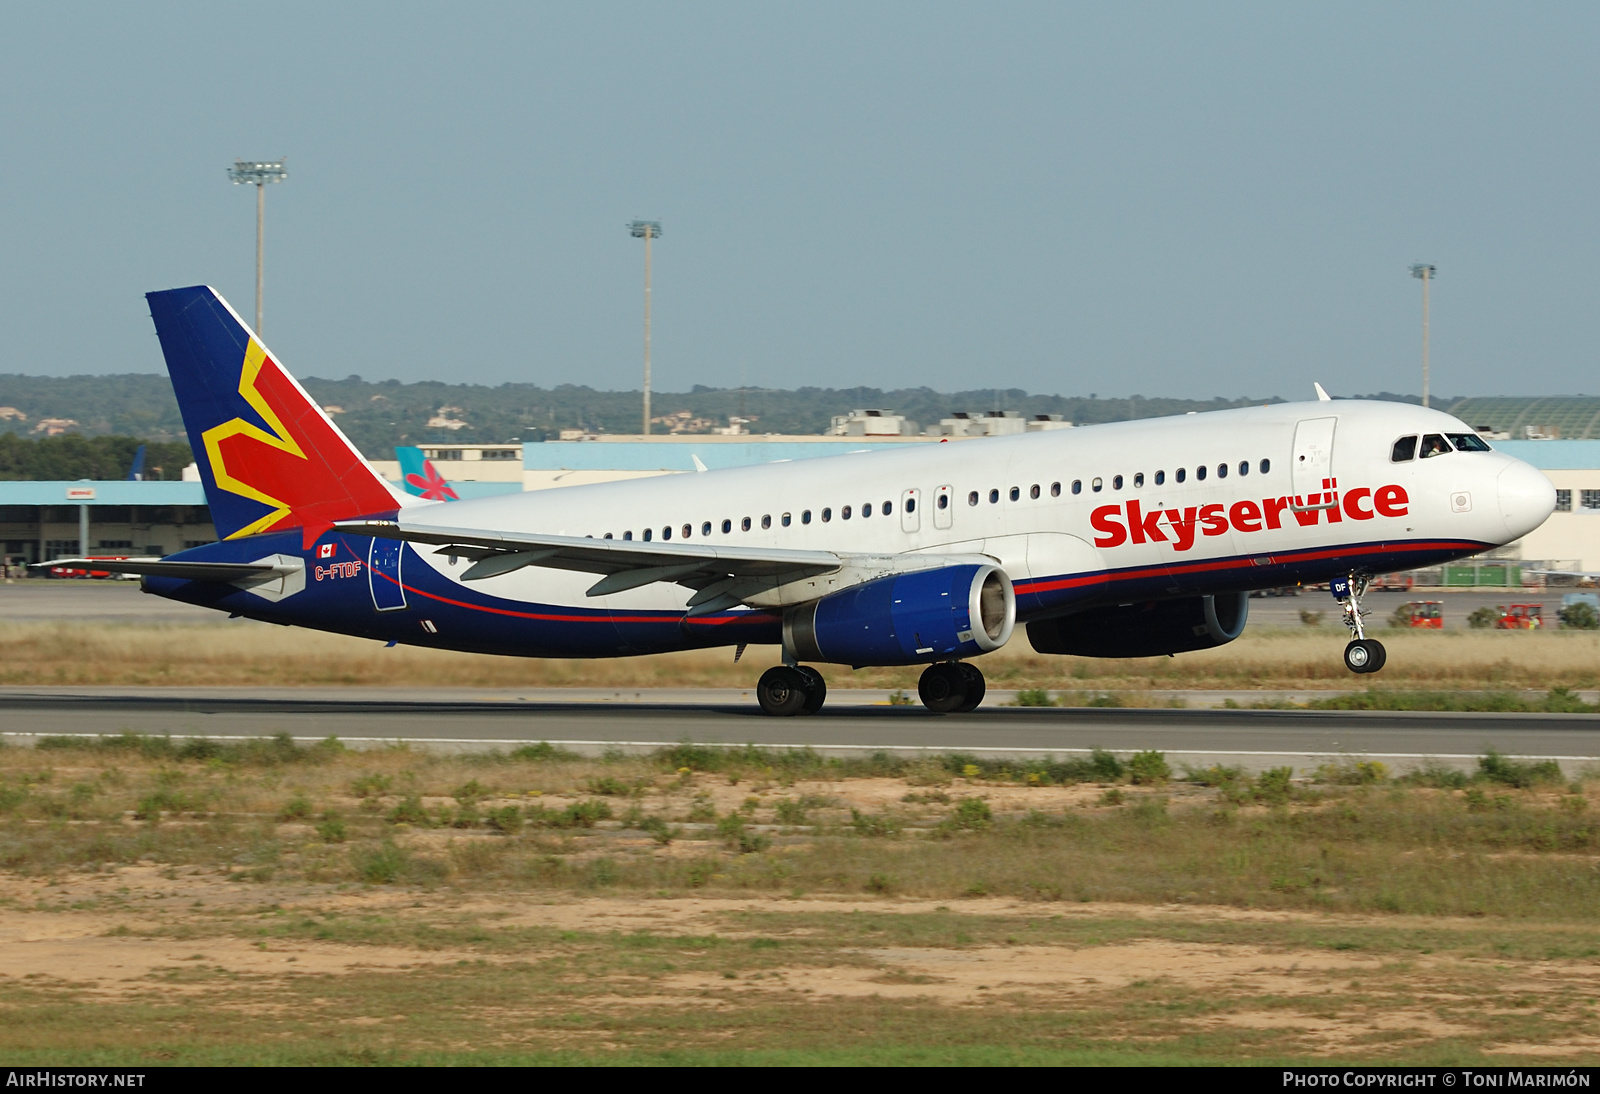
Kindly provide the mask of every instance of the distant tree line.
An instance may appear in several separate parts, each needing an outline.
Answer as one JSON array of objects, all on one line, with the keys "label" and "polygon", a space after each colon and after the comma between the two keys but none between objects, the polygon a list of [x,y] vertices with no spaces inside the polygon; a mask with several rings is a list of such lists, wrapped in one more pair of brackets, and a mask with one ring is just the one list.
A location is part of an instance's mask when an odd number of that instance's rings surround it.
[{"label": "distant tree line", "polygon": [[129,474],[137,448],[142,443],[147,445],[143,477],[147,480],[179,480],[184,467],[193,459],[186,441],[148,442],[129,436],[86,436],[73,434],[30,440],[11,434],[0,434],[0,480],[11,481],[34,480],[68,481],[82,479],[111,480],[125,479]]},{"label": "distant tree line", "polygon": [[[529,384],[480,385],[366,380],[352,375],[342,380],[304,379],[304,385],[364,454],[373,459],[392,459],[394,446],[548,440],[571,428],[600,433],[638,433],[641,395],[636,391],[599,391],[585,386],[563,385],[548,389]],[[794,390],[695,387],[685,393],[658,392],[652,397],[657,415],[685,412],[723,425],[731,415],[751,419],[751,433],[816,434],[826,432],[833,416],[858,408],[889,408],[927,427],[958,411],[1014,410],[1027,414],[1058,414],[1081,425],[1276,402],[1278,397],[1197,400],[1138,396],[1110,398],[1032,394],[1019,389],[983,389],[941,394],[931,389],[805,388]],[[0,374],[0,436],[27,437],[46,419],[57,419],[72,435],[182,443],[186,433],[167,377],[158,373],[107,376],[39,377]],[[1416,397],[1383,393],[1369,398],[1416,402]],[[151,460],[176,476],[174,459]]]}]

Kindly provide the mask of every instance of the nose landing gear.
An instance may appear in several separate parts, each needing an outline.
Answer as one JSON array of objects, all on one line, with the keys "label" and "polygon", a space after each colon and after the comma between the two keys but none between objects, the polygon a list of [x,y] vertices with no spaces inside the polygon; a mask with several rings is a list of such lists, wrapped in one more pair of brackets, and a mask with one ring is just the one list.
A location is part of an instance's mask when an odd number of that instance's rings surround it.
[{"label": "nose landing gear", "polygon": [[1351,574],[1344,582],[1335,582],[1335,592],[1343,585],[1343,621],[1354,636],[1344,650],[1344,663],[1349,670],[1358,674],[1374,673],[1382,669],[1386,661],[1386,650],[1380,641],[1366,637],[1363,622],[1364,614],[1360,607],[1360,599],[1367,589],[1370,579],[1368,575]]}]

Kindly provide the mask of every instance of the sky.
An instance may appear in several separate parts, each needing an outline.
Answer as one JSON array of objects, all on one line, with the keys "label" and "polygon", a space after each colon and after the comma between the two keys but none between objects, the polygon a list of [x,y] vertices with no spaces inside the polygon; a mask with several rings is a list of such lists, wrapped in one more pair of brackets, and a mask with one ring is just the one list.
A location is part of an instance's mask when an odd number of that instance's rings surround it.
[{"label": "sky", "polygon": [[1407,267],[1431,261],[1434,394],[1595,394],[1600,331],[1597,190],[1600,6],[1589,4],[805,3],[785,4],[15,3],[0,8],[0,372],[40,375],[164,371],[142,293],[207,282],[253,318],[254,191],[227,181],[232,160],[287,157],[290,180],[267,190],[264,340],[296,375],[638,388],[642,351],[643,250],[626,223],[659,218],[664,234],[654,247],[654,386],[1002,387],[1071,395],[1308,396],[1314,379],[1335,393],[1420,390],[1421,288]]}]

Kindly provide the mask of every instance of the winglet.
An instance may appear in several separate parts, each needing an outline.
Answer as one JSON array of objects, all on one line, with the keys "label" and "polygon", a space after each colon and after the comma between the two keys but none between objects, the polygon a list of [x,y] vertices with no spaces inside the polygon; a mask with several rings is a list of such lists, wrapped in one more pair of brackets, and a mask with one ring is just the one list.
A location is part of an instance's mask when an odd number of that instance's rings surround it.
[{"label": "winglet", "polygon": [[706,466],[696,454],[691,453],[691,457],[697,472],[704,472],[708,470]]},{"label": "winglet", "polygon": [[1320,383],[1314,382],[1314,388],[1319,401],[1332,401],[1330,396],[1325,390]]}]

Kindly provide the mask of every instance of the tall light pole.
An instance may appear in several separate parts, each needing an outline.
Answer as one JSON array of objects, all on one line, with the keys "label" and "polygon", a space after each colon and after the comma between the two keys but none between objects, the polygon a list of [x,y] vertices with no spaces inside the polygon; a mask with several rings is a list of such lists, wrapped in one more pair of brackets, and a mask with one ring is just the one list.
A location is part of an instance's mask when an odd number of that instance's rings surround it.
[{"label": "tall light pole", "polygon": [[648,435],[651,431],[651,242],[662,235],[661,223],[654,221],[634,220],[629,225],[630,236],[644,239],[644,267],[645,271],[644,314],[643,403],[643,434]]},{"label": "tall light pole", "polygon": [[264,215],[264,188],[265,184],[285,181],[289,177],[285,167],[286,157],[282,157],[276,162],[257,162],[237,160],[228,171],[229,178],[237,185],[254,184],[257,188],[256,318],[255,331],[257,338],[261,336],[262,326]]},{"label": "tall light pole", "polygon": [[1429,289],[1431,281],[1436,275],[1436,268],[1430,264],[1416,264],[1409,267],[1412,276],[1421,280],[1423,284],[1422,362],[1422,406],[1426,408],[1430,406],[1429,381]]}]

